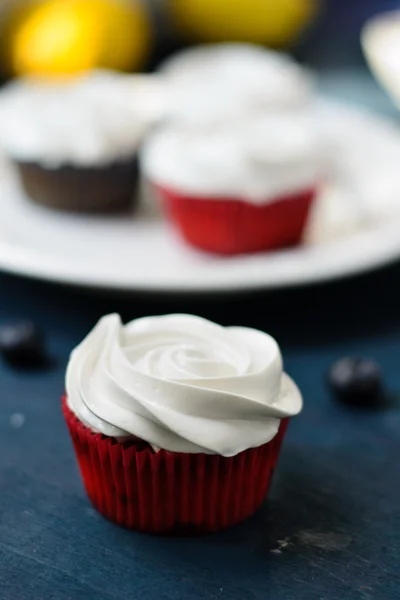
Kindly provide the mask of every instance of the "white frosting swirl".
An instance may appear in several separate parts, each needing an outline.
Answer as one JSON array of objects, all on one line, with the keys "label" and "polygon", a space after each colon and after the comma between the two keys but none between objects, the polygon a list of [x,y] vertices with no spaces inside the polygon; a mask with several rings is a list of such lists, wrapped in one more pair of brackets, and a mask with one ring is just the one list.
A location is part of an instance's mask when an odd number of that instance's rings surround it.
[{"label": "white frosting swirl", "polygon": [[320,136],[310,115],[303,111],[288,111],[283,113],[273,112],[257,118],[244,118],[218,125],[212,124],[196,127],[185,125],[172,125],[162,128],[150,135],[144,145],[141,157],[142,170],[151,181],[194,196],[228,197],[262,204],[288,193],[300,191],[318,184],[325,169],[323,147]]},{"label": "white frosting swirl", "polygon": [[123,326],[118,315],[114,314],[102,318],[92,332],[72,353],[67,371],[66,387],[69,406],[79,419],[95,431],[118,438],[136,436],[159,448],[175,452],[216,454],[231,456],[251,447],[257,447],[271,440],[278,431],[280,419],[298,414],[302,407],[302,399],[299,391],[290,378],[282,372],[282,358],[276,342],[269,335],[253,329],[234,327],[225,328],[198,317],[182,315],[142,318]]},{"label": "white frosting swirl", "polygon": [[32,78],[16,80],[4,88],[0,94],[0,144],[7,154],[15,159],[38,162],[48,167],[57,167],[63,164],[96,165],[131,157],[151,125],[163,113],[162,95],[157,82],[148,76],[136,76],[104,71],[95,71],[79,78],[55,81]]},{"label": "white frosting swirl", "polygon": [[190,121],[194,122],[224,119],[239,114],[253,114],[271,109],[290,109],[304,106],[309,100],[312,87],[312,77],[308,71],[293,61],[289,56],[254,45],[235,43],[226,43],[195,47],[177,54],[161,65],[160,71],[167,84],[170,99],[169,112],[171,117],[179,121]]}]

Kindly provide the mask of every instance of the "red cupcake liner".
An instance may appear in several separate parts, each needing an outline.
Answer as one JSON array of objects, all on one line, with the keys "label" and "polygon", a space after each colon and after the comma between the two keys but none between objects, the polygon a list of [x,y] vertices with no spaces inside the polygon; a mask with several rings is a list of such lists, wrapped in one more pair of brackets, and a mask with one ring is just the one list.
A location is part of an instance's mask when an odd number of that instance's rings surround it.
[{"label": "red cupcake liner", "polygon": [[251,516],[260,506],[269,488],[279,452],[288,423],[288,419],[282,420],[278,434],[268,443],[260,447],[247,450],[233,457],[228,458],[214,455],[173,453],[162,450],[156,454],[147,443],[140,440],[119,442],[115,439],[91,431],[70,410],[64,397],[62,404],[63,411],[73,442],[86,491],[95,508],[105,517],[122,526],[142,532],[166,535],[190,535],[217,531],[231,526]]},{"label": "red cupcake liner", "polygon": [[165,205],[172,221],[177,225],[186,241],[192,245],[206,251],[228,255],[264,251],[296,245],[300,243],[317,190],[316,186],[297,193],[278,198],[272,202],[258,205],[232,198],[202,198],[185,195],[164,186],[156,185],[156,189]]}]

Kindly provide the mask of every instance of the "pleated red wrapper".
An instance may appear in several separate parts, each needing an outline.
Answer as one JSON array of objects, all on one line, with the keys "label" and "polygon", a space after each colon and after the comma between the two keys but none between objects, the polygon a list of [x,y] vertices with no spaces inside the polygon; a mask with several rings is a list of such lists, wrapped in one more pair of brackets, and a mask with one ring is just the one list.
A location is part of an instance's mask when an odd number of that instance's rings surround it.
[{"label": "pleated red wrapper", "polygon": [[311,208],[317,193],[317,187],[279,198],[271,202],[259,205],[235,199],[223,198],[206,198],[192,197],[160,185],[156,189],[156,193],[161,199],[171,220],[177,227],[186,241],[193,246],[212,253],[231,255],[264,251],[296,245],[301,242]]},{"label": "pleated red wrapper", "polygon": [[145,533],[167,535],[192,535],[215,532],[234,525],[251,516],[260,506],[268,491],[289,420],[282,420],[278,433],[271,441],[257,448],[249,449],[233,457],[224,457],[217,455],[175,453],[162,450],[156,453],[147,442],[138,439],[120,442],[115,439],[92,431],[81,422],[68,407],[66,398],[62,399],[62,409],[73,442],[86,492],[94,506],[103,516],[119,525]]}]

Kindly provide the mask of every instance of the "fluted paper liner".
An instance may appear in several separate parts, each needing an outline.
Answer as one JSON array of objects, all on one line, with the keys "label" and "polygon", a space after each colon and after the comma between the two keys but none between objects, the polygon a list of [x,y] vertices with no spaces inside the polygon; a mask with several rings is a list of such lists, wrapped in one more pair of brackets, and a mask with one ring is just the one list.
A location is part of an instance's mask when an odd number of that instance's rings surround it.
[{"label": "fluted paper liner", "polygon": [[166,207],[167,212],[187,242],[196,247],[210,252],[228,255],[263,251],[300,244],[317,189],[313,188],[276,199],[267,203],[255,204],[248,201],[234,199],[192,197],[159,185],[155,189]]},{"label": "fluted paper liner", "polygon": [[161,450],[156,454],[147,443],[140,440],[119,442],[115,439],[91,431],[70,410],[64,397],[62,404],[63,411],[73,442],[86,491],[95,508],[105,517],[122,526],[143,532],[168,535],[186,535],[213,532],[229,527],[251,516],[260,506],[269,488],[281,445],[289,419],[282,420],[278,434],[268,443],[260,447],[247,450],[230,458],[215,455],[174,453]]},{"label": "fluted paper liner", "polygon": [[135,187],[137,179],[137,162],[135,157],[125,161],[113,163],[109,165],[93,167],[67,165],[52,169],[43,166],[37,163],[17,161],[16,165],[19,172],[21,183],[27,194],[32,200],[39,204],[56,209],[77,212],[110,212],[119,211],[133,205]]}]

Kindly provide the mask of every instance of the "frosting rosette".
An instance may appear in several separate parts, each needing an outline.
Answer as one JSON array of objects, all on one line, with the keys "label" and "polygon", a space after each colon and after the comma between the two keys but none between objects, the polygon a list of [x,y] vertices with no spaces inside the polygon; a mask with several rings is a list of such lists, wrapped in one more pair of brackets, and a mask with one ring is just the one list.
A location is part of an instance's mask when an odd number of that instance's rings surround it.
[{"label": "frosting rosette", "polygon": [[302,408],[302,396],[295,384],[283,371],[282,357],[276,341],[264,332],[242,327],[223,327],[199,317],[188,315],[174,315],[140,318],[124,326],[117,314],[111,314],[102,318],[82,343],[72,352],[67,371],[66,384],[68,407],[82,423],[94,432],[122,440],[140,438],[156,448],[179,453],[194,453],[215,454],[227,457],[234,456],[245,450],[266,444],[276,436],[281,420],[296,415]]}]

